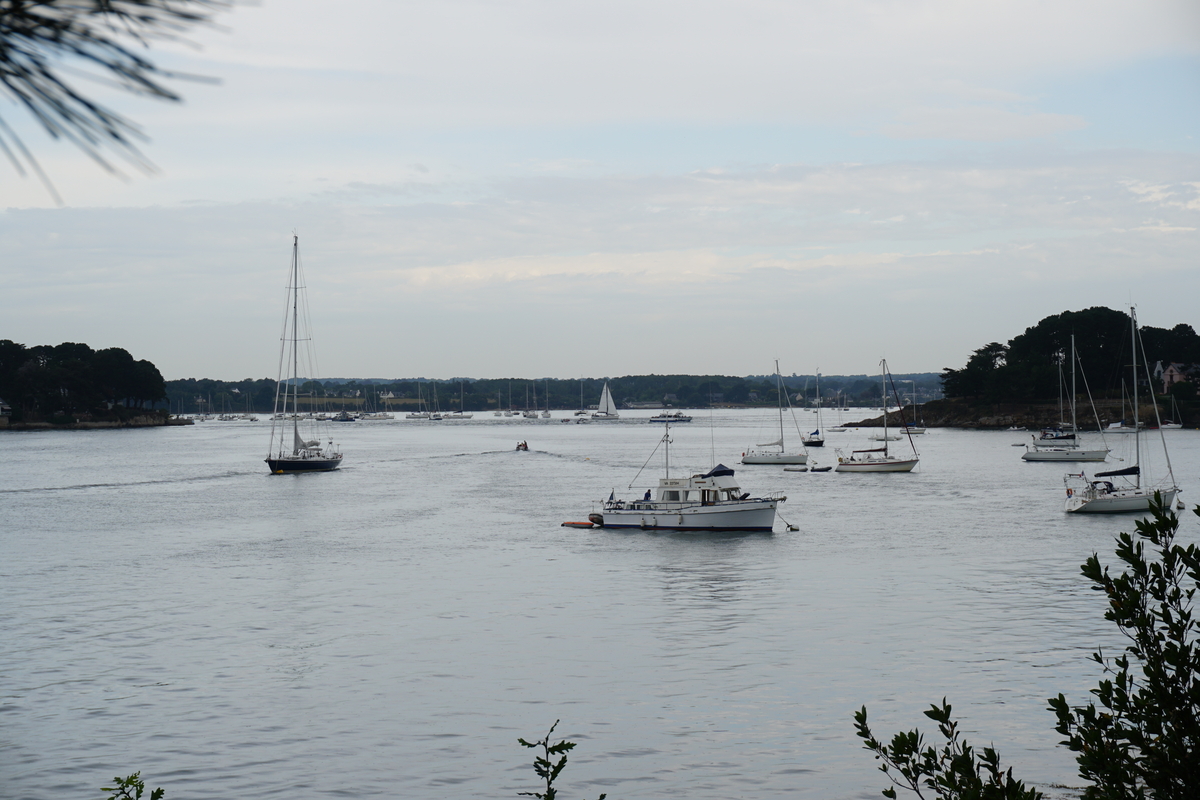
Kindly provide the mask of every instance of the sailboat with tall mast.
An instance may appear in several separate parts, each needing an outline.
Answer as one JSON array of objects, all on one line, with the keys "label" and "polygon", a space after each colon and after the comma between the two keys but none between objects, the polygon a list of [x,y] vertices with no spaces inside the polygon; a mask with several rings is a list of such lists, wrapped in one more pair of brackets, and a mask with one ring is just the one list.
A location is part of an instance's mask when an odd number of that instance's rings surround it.
[{"label": "sailboat with tall mast", "polygon": [[460,380],[460,406],[458,411],[443,413],[442,419],[455,420],[471,419],[473,414],[465,412],[465,395],[464,382]]},{"label": "sailboat with tall mast", "polygon": [[[779,438],[775,441],[756,445],[742,454],[741,463],[751,465],[759,464],[802,465],[808,462],[808,454],[801,440],[801,450],[788,452],[785,442],[783,416],[784,405],[785,401],[794,418],[794,412],[791,408],[790,399],[784,389],[778,363],[776,359],[777,397],[779,428]],[[797,424],[797,435],[800,439],[799,429]]]},{"label": "sailboat with tall mast", "polygon": [[[837,450],[838,462],[835,472],[911,472],[919,462],[919,455],[912,440],[912,433],[906,433],[911,450],[911,457],[891,454],[888,441],[887,402],[887,383],[889,375],[886,359],[880,361],[883,386],[883,426],[882,447],[853,450],[849,456],[843,455],[841,449]],[[900,411],[903,426],[903,406]],[[900,405],[898,396],[896,402]]]},{"label": "sailboat with tall mast", "polygon": [[595,421],[610,421],[617,420],[621,417],[618,412],[609,387],[608,381],[605,382],[598,407],[596,412],[591,415],[591,419]]},{"label": "sailboat with tall mast", "polygon": [[[1093,478],[1089,480],[1085,472],[1065,475],[1064,480],[1067,496],[1064,509],[1067,513],[1115,513],[1148,511],[1155,494],[1160,496],[1164,507],[1171,508],[1180,489],[1174,476],[1165,437],[1161,430],[1158,408],[1152,390],[1150,394],[1158,435],[1162,445],[1166,471],[1165,477],[1155,481],[1150,473],[1146,450],[1141,444],[1146,433],[1141,427],[1137,395],[1138,381],[1138,355],[1141,345],[1136,319],[1136,309],[1130,308],[1133,380],[1132,411],[1134,426],[1134,465],[1121,469],[1094,473]],[[1109,478],[1122,478],[1120,486],[1114,484]],[[1147,368],[1147,384],[1153,386],[1152,379]],[[1144,353],[1142,364],[1146,365]]]},{"label": "sailboat with tall mast", "polygon": [[[299,411],[301,342],[307,343],[306,370],[315,372],[311,349],[311,333],[307,321],[302,332],[300,321],[301,308],[306,309],[308,304],[299,304],[301,284],[301,265],[298,250],[298,236],[294,234],[288,291],[288,304],[285,309],[270,443],[266,460],[271,474],[329,471],[339,468],[344,456],[330,438],[323,447],[319,433],[312,427],[319,423],[307,412],[303,420]],[[284,376],[290,366],[290,379]],[[302,420],[305,428],[302,436],[301,425]]]},{"label": "sailboat with tall mast", "polygon": [[815,377],[816,383],[816,406],[817,426],[815,430],[811,433],[801,437],[805,447],[823,447],[825,442],[822,432],[821,417],[821,398],[819,381],[820,380],[819,367]]},{"label": "sailboat with tall mast", "polygon": [[[1026,461],[1093,462],[1104,462],[1110,452],[1107,446],[1099,448],[1086,448],[1081,446],[1077,437],[1077,411],[1076,364],[1078,356],[1075,346],[1075,336],[1071,335],[1071,395],[1069,404],[1071,413],[1070,434],[1048,434],[1044,432],[1041,439],[1035,438],[1027,447],[1021,458]],[[1060,421],[1063,414],[1060,407]]]}]

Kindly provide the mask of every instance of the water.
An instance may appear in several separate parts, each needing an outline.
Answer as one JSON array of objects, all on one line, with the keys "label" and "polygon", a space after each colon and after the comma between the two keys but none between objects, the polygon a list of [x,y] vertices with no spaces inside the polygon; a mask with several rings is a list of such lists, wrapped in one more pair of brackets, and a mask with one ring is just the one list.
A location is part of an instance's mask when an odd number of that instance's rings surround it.
[{"label": "water", "polygon": [[[209,422],[173,429],[5,434],[0,472],[0,766],[6,798],[90,797],[113,776],[138,771],[174,798],[414,797],[502,798],[538,788],[528,752],[515,738],[538,738],[560,717],[559,734],[580,743],[560,781],[564,797],[661,798],[875,798],[885,781],[853,734],[852,713],[865,703],[878,735],[931,724],[920,711],[947,696],[970,741],[995,744],[1020,777],[1041,787],[1079,784],[1070,753],[1059,747],[1045,699],[1061,691],[1081,702],[1099,677],[1088,656],[1097,645],[1120,645],[1077,567],[1093,550],[1111,556],[1112,537],[1133,519],[1063,515],[1062,465],[1023,463],[1012,444],[1028,434],[935,430],[920,438],[921,471],[907,476],[788,473],[772,467],[737,468],[744,489],[788,493],[780,512],[801,531],[769,534],[660,534],[565,529],[559,522],[585,518],[593,501],[625,487],[648,457],[662,428],[632,421],[583,426],[477,417],[468,423],[382,422],[339,426],[346,467],[322,476],[268,476],[265,424]],[[748,444],[772,438],[758,412],[699,413],[694,423],[673,428],[672,462],[681,471],[735,463]],[[1188,502],[1199,500],[1200,433],[1171,431],[1172,456]],[[830,444],[865,445],[862,433],[829,434]],[[1187,515],[1184,538],[1195,539],[1196,521]],[[657,456],[642,480],[659,476]],[[814,458],[833,463],[831,446]],[[533,452],[512,451],[525,438]]]}]

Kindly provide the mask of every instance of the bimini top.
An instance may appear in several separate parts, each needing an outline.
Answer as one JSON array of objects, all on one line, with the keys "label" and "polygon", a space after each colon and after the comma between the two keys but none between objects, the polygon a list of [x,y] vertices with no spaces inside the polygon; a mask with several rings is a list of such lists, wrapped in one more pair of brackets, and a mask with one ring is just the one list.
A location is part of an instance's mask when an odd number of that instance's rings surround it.
[{"label": "bimini top", "polygon": [[721,476],[733,476],[735,471],[722,464],[718,464],[700,478],[709,478]]}]

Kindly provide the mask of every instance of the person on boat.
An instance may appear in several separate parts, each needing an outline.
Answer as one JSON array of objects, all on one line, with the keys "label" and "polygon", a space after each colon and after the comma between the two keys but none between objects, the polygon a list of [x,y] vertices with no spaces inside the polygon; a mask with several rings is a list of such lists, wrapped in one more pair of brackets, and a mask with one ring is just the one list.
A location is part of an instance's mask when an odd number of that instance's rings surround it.
[{"label": "person on boat", "polygon": [[643,500],[646,501],[650,501],[651,499],[651,490],[647,489],[644,496]]}]

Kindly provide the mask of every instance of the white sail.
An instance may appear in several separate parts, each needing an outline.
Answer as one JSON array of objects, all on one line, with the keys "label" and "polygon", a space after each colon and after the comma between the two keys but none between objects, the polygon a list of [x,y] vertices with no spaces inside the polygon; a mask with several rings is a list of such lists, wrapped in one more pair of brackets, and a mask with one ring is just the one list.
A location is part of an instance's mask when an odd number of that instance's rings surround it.
[{"label": "white sail", "polygon": [[761,443],[754,445],[757,447],[783,447],[784,443],[782,436],[780,439],[771,442],[765,443]]},{"label": "white sail", "polygon": [[601,398],[598,407],[598,411],[606,414],[610,414],[616,411],[616,409],[607,381],[604,386]]}]

